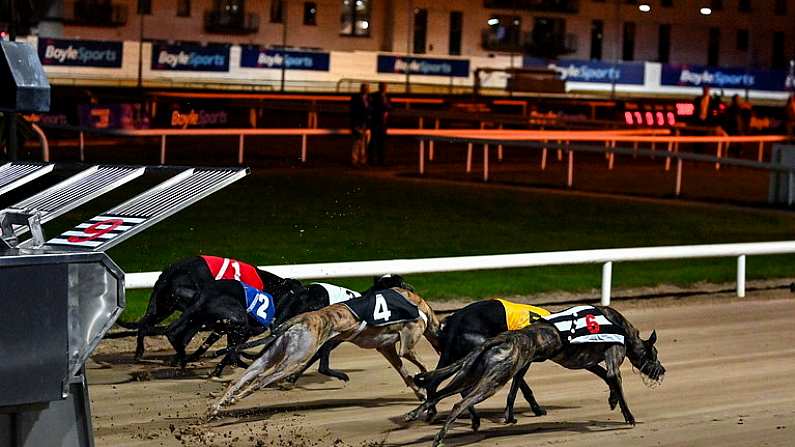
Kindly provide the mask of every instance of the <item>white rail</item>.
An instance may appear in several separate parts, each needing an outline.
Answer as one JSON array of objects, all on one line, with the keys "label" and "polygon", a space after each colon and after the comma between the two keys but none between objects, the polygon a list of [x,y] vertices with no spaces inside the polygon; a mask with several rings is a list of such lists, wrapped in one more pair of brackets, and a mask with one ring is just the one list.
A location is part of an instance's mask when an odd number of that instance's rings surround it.
[{"label": "white rail", "polygon": [[[260,268],[280,276],[301,279],[313,279],[372,276],[386,273],[411,274],[498,269],[579,264],[603,264],[601,302],[604,306],[610,304],[613,263],[619,262],[721,257],[737,257],[737,296],[745,297],[746,256],[785,254],[795,253],[795,241],[770,242],[624,248],[513,254],[413,259],[403,259],[330,263],[261,266]],[[152,288],[160,272],[126,274],[126,289]]]}]

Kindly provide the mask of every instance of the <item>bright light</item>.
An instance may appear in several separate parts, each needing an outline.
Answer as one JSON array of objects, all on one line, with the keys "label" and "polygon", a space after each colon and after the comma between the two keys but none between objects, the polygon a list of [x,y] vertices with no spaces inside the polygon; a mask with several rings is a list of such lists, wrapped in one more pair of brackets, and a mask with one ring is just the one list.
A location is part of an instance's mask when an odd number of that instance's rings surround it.
[{"label": "bright light", "polygon": [[633,123],[633,119],[632,112],[628,111],[625,111],[625,123],[628,125],[632,125]]},{"label": "bright light", "polygon": [[651,6],[648,4],[647,4],[643,3],[645,4],[640,4],[638,7],[639,10],[644,13],[649,13],[651,10]]},{"label": "bright light", "polygon": [[667,115],[668,126],[673,126],[676,124],[676,120],[675,116],[673,112],[668,112]]},{"label": "bright light", "polygon": [[367,29],[369,28],[369,22],[367,21],[362,21],[360,25],[361,28],[366,30]]},{"label": "bright light", "polygon": [[707,7],[702,7],[699,12],[701,14],[706,16],[711,15],[712,11],[711,8]]},{"label": "bright light", "polygon": [[682,116],[693,116],[695,108],[694,104],[690,103],[676,103],[676,107],[677,115]]},{"label": "bright light", "polygon": [[664,115],[663,112],[658,111],[655,115],[656,119],[656,122],[658,126],[663,126],[665,123]]},{"label": "bright light", "polygon": [[491,18],[486,22],[491,26],[495,26],[499,24],[500,22],[501,21],[497,18]]}]

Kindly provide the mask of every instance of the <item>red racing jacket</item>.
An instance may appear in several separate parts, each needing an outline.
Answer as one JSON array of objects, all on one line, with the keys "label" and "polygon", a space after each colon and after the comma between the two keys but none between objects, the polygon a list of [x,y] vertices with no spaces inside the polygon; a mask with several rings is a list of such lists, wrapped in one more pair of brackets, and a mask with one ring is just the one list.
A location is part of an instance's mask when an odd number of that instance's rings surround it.
[{"label": "red racing jacket", "polygon": [[255,267],[249,264],[233,259],[214,256],[201,256],[205,262],[212,275],[215,280],[228,279],[241,281],[259,290],[264,290],[264,284]]}]

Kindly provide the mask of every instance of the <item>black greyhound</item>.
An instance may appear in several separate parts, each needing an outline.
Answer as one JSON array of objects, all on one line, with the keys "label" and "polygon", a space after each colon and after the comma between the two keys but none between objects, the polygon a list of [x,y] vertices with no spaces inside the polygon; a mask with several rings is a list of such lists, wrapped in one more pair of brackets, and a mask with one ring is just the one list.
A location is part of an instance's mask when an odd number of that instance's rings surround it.
[{"label": "black greyhound", "polygon": [[238,279],[273,296],[280,296],[301,285],[237,260],[212,256],[196,256],[181,260],[170,265],[161,273],[153,288],[146,312],[137,323],[118,323],[125,328],[138,330],[135,359],[140,360],[145,352],[144,337],[151,335],[164,335],[163,330],[158,330],[154,327],[177,311],[184,311],[193,304],[199,290],[217,279]]},{"label": "black greyhound", "polygon": [[[532,362],[551,360],[569,369],[585,369],[597,375],[606,382],[610,390],[608,401],[611,410],[619,404],[626,423],[634,425],[635,421],[624,398],[619,367],[626,357],[648,379],[657,382],[662,380],[665,370],[657,358],[656,341],[656,331],[652,332],[648,340],[642,340],[637,329],[617,311],[609,307],[574,307],[584,314],[588,332],[593,330],[591,337],[601,338],[609,341],[596,343],[571,343],[568,329],[562,332],[555,321],[561,321],[577,327],[572,318],[551,316],[552,320],[539,319],[523,329],[503,333],[477,345],[469,354],[445,367],[415,376],[415,383],[429,392],[426,402],[405,416],[406,421],[415,420],[424,410],[432,417],[437,403],[442,399],[460,392],[465,398],[455,406],[444,427],[437,436],[434,445],[438,445],[452,422],[465,410],[471,410],[473,429],[478,430],[480,419],[474,411],[474,406],[492,395],[512,378],[513,382],[507,400],[506,421],[514,423],[513,406],[517,392]],[[593,329],[590,324],[600,320],[588,317],[587,308],[594,309],[593,314],[601,315],[603,324],[612,325],[623,341],[619,343],[601,333],[598,322]],[[452,375],[456,375],[443,390],[430,389],[431,384],[437,386]],[[599,362],[605,362],[606,368],[600,366]],[[526,398],[533,399],[532,394]]]},{"label": "black greyhound", "polygon": [[[214,370],[212,375],[219,376],[227,365],[248,366],[239,357],[255,358],[242,352],[238,348],[249,338],[263,333],[268,327],[264,326],[251,315],[247,308],[244,288],[236,280],[218,280],[210,283],[199,292],[193,303],[167,331],[167,335],[176,352],[173,363],[185,366],[187,362],[196,360],[224,335],[227,335],[227,349],[223,350],[224,357]],[[332,304],[360,296],[358,292],[328,284],[314,283],[304,287],[292,287],[288,293],[273,297],[275,312],[272,323],[274,327],[299,314],[318,310]],[[407,285],[399,275],[385,275],[374,279],[374,285],[364,293],[400,285]],[[317,358],[320,362],[319,373],[347,381],[347,375],[329,368],[329,356],[331,348],[320,353]],[[213,331],[206,341],[188,357],[185,351],[187,345],[201,328],[207,328]],[[301,375],[291,377],[293,383]]]}]

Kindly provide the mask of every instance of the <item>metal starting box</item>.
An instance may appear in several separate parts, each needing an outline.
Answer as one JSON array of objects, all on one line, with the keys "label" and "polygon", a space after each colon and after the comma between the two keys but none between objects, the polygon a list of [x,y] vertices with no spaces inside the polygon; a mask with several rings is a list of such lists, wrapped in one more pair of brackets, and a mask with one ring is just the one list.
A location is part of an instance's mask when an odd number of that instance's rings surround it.
[{"label": "metal starting box", "polygon": [[[124,272],[106,255],[105,251],[208,195],[246,176],[249,172],[247,168],[172,168],[175,174],[158,185],[50,239],[44,236],[41,225],[105,193],[159,168],[135,166],[92,166],[41,192],[0,211],[0,395],[0,447],[93,446],[90,403],[84,370],[85,362],[125,308]],[[0,195],[53,171],[54,165],[37,163],[10,163],[0,166]]]}]

